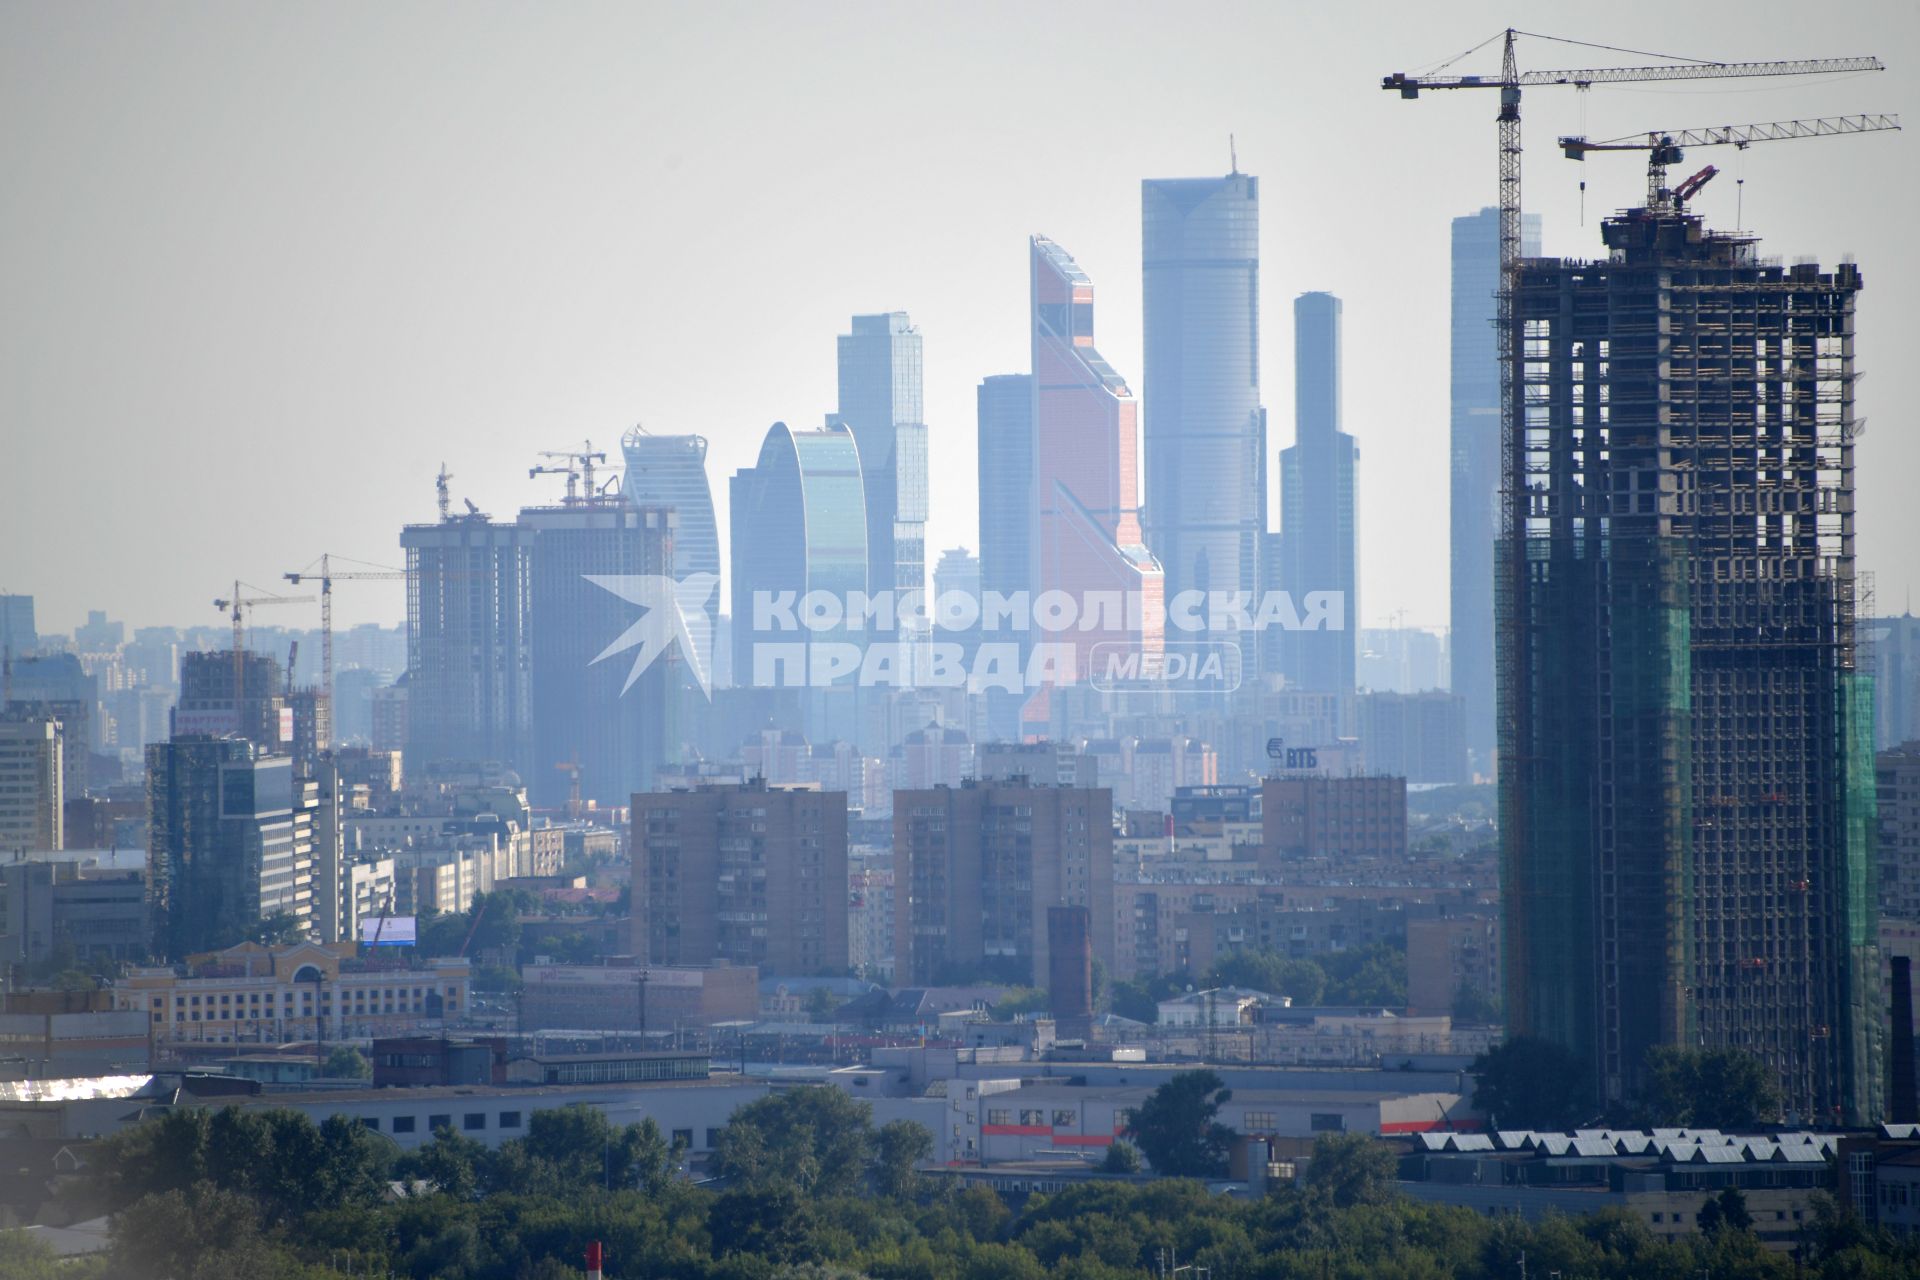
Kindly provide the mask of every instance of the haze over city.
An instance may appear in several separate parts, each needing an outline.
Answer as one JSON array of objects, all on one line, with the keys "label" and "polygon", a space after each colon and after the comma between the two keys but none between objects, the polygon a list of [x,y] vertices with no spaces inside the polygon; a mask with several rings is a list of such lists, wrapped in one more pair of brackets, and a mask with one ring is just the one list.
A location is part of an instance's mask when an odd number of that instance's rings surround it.
[{"label": "haze over city", "polygon": [[1296,1280],[1300,1277],[1871,1280],[1920,1275],[1920,518],[1917,5],[1532,4],[1018,3],[146,3],[0,3],[0,1280],[322,1280]]},{"label": "haze over city", "polygon": [[[198,624],[234,576],[267,585],[326,551],[397,565],[392,529],[430,514],[432,475],[446,461],[458,493],[499,514],[554,495],[558,483],[526,481],[535,450],[614,446],[628,426],[707,435],[715,481],[750,463],[771,421],[814,426],[833,406],[833,339],[849,313],[905,309],[926,335],[926,415],[933,466],[929,548],[976,547],[973,388],[982,376],[1026,368],[1026,236],[1062,242],[1100,285],[1100,348],[1140,392],[1140,178],[1226,173],[1233,135],[1241,170],[1262,177],[1261,365],[1271,453],[1292,440],[1291,297],[1324,288],[1346,300],[1346,424],[1362,448],[1364,623],[1446,624],[1445,542],[1427,535],[1445,517],[1448,219],[1494,203],[1493,104],[1481,93],[1407,103],[1378,89],[1380,76],[1453,58],[1509,22],[1497,5],[1405,6],[1361,30],[1346,13],[1261,4],[888,6],[272,6],[207,4],[182,7],[15,5],[0,14],[0,151],[13,178],[0,209],[0,361],[10,493],[0,539],[16,549],[59,526],[64,554],[0,562],[0,589],[34,593],[50,627],[105,606],[136,624]],[[1631,154],[1565,161],[1553,138],[1914,108],[1915,81],[1897,68],[1920,47],[1920,21],[1909,4],[1747,5],[1734,22],[1715,10],[1632,2],[1607,12],[1558,3],[1528,9],[1527,30],[1719,61],[1878,53],[1896,74],[1536,91],[1526,101],[1525,199],[1551,254],[1598,256],[1598,219],[1643,191],[1643,165]],[[1726,172],[1699,197],[1709,224],[1731,226],[1737,205],[1769,254],[1863,261],[1861,555],[1886,608],[1913,589],[1920,509],[1900,496],[1920,457],[1897,407],[1915,396],[1912,217],[1920,192],[1906,134],[1699,151]],[[399,588],[370,583],[338,599],[342,622],[398,620]],[[1646,62],[1544,41],[1522,42],[1523,68]],[[1450,69],[1498,71],[1496,46]],[[97,517],[74,521],[69,503],[82,491]],[[97,461],[74,475],[75,440]]]}]

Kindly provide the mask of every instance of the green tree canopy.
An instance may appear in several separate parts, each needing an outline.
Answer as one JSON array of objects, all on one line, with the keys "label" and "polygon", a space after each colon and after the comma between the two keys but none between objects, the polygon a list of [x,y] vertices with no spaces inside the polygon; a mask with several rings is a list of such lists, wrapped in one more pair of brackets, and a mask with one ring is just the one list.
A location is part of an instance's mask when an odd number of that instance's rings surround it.
[{"label": "green tree canopy", "polygon": [[1643,1083],[1634,1105],[1637,1120],[1646,1126],[1705,1128],[1738,1131],[1774,1123],[1780,1119],[1783,1099],[1778,1079],[1758,1057],[1736,1049],[1686,1049],[1658,1046],[1648,1052]]},{"label": "green tree canopy", "polygon": [[880,1193],[888,1198],[903,1201],[912,1197],[919,1185],[916,1165],[931,1158],[934,1148],[933,1135],[921,1124],[905,1119],[892,1121],[880,1127],[875,1137],[875,1184]]},{"label": "green tree canopy", "polygon": [[1514,1037],[1475,1058],[1468,1071],[1477,1079],[1472,1104],[1501,1128],[1568,1129],[1591,1119],[1594,1109],[1586,1068],[1571,1052],[1552,1042],[1532,1037]]},{"label": "green tree canopy", "polygon": [[1235,1132],[1215,1120],[1221,1105],[1233,1096],[1212,1070],[1180,1072],[1153,1091],[1136,1111],[1127,1130],[1157,1174],[1180,1177],[1219,1177],[1226,1172],[1228,1150]]},{"label": "green tree canopy", "polygon": [[850,1193],[865,1175],[875,1139],[871,1122],[871,1106],[830,1085],[811,1085],[778,1091],[737,1110],[722,1131],[712,1161],[717,1173],[745,1187],[763,1187],[785,1181],[803,1192],[826,1196]]},{"label": "green tree canopy", "polygon": [[1386,1203],[1398,1195],[1396,1158],[1388,1148],[1363,1133],[1323,1134],[1316,1140],[1304,1179],[1307,1186],[1327,1196],[1333,1205],[1340,1208]]},{"label": "green tree canopy", "polygon": [[372,1074],[372,1067],[368,1058],[352,1045],[337,1045],[330,1050],[320,1069],[320,1075],[330,1078],[340,1078],[369,1079]]}]

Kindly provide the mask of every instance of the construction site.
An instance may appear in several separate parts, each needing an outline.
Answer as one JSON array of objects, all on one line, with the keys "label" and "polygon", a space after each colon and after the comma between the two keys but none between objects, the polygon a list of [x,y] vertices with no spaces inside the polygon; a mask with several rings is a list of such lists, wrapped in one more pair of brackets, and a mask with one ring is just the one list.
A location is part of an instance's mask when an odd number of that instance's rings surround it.
[{"label": "construction site", "polygon": [[1510,1031],[1563,1045],[1587,1066],[1595,1101],[1611,1107],[1634,1099],[1654,1048],[1732,1048],[1758,1055],[1780,1078],[1786,1115],[1797,1122],[1860,1125],[1879,1116],[1884,1093],[1874,875],[1873,692],[1855,632],[1867,592],[1855,567],[1855,305],[1863,275],[1850,260],[1830,270],[1761,257],[1756,236],[1711,231],[1687,203],[1717,175],[1711,164],[1669,186],[1668,171],[1690,149],[1898,129],[1897,117],[1863,115],[1558,141],[1569,160],[1612,151],[1646,154],[1646,201],[1602,221],[1603,260],[1521,258],[1521,109],[1523,89],[1652,81],[1825,75],[1883,70],[1876,57],[1733,63],[1671,58],[1658,65],[1520,71],[1514,29],[1503,32],[1500,75],[1388,75],[1381,86],[1410,100],[1429,90],[1497,89],[1500,256],[1497,305],[1502,473],[1495,592],[1506,1015]]}]

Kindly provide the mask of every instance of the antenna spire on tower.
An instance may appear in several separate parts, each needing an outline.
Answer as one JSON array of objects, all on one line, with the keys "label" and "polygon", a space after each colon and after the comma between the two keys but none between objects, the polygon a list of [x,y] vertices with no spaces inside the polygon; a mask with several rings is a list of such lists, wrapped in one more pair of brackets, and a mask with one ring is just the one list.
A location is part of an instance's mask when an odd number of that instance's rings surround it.
[{"label": "antenna spire on tower", "polygon": [[1230,154],[1230,176],[1240,176],[1237,164],[1237,148],[1234,136],[1231,132],[1229,136]]}]

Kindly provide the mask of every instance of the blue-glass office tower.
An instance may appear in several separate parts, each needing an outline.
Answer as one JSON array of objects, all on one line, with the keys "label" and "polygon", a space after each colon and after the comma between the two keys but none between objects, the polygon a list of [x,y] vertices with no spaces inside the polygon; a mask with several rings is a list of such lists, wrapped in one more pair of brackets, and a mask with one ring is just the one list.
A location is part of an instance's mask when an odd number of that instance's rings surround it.
[{"label": "blue-glass office tower", "polygon": [[673,508],[677,515],[673,563],[676,578],[696,573],[721,574],[716,518],[706,468],[708,441],[700,435],[654,435],[637,426],[626,433],[622,442],[625,464],[623,491],[633,506]]},{"label": "blue-glass office tower", "polygon": [[977,388],[980,588],[985,591],[1009,594],[1030,589],[1032,569],[1030,551],[1033,510],[1033,398],[1030,374],[989,376]]},{"label": "blue-glass office tower", "polygon": [[[1143,522],[1147,545],[1163,567],[1165,599],[1171,609],[1186,591],[1255,592],[1261,581],[1259,565],[1266,525],[1265,421],[1260,396],[1258,346],[1259,207],[1257,178],[1236,172],[1219,178],[1147,180],[1142,183],[1145,491]],[[1167,641],[1179,639],[1169,626]]]},{"label": "blue-glass office tower", "polygon": [[[867,579],[871,592],[917,593],[925,590],[925,526],[928,515],[927,431],[922,410],[922,337],[904,311],[852,317],[851,332],[838,337],[838,412],[834,419],[850,428],[858,446],[866,513]],[[867,638],[880,641],[891,637],[874,634]]]},{"label": "blue-glass office tower", "polygon": [[[1498,209],[1490,208],[1452,220],[1450,482],[1450,620],[1451,690],[1465,698],[1468,746],[1476,772],[1490,772],[1495,738],[1494,595],[1494,548],[1500,525],[1500,384],[1494,323],[1499,282]],[[1522,254],[1538,256],[1541,224],[1538,215],[1522,217]]]},{"label": "blue-glass office tower", "polygon": [[[626,467],[622,489],[632,506],[672,510],[675,514],[672,574],[682,584],[697,575],[711,575],[711,592],[705,596],[705,607],[696,611],[689,606],[685,615],[690,637],[701,654],[712,655],[720,608],[720,553],[711,490],[706,468],[708,441],[700,435],[655,435],[635,426],[622,439]],[[683,664],[677,695],[693,712],[708,699],[697,689],[691,670]],[[708,719],[695,713],[688,718],[691,724]],[[688,598],[698,595],[698,587],[693,587]]]},{"label": "blue-glass office tower", "polygon": [[[789,610],[810,592],[824,592],[843,603],[851,593],[868,591],[869,554],[862,460],[853,432],[837,422],[812,430],[797,430],[776,422],[768,431],[755,466],[737,472],[730,481],[732,635],[734,686],[768,688],[788,678],[771,655],[798,651],[802,664],[812,664],[816,644],[858,642],[862,637],[845,623],[826,630],[786,629],[770,606],[784,597]],[[851,738],[857,708],[826,699],[825,694],[854,691],[855,679],[846,676],[833,683],[845,689],[808,686],[783,690],[775,705],[791,707],[807,717],[807,732]]]},{"label": "blue-glass office tower", "polygon": [[[1281,453],[1281,583],[1304,618],[1324,617],[1325,625],[1281,633],[1282,671],[1291,686],[1322,692],[1351,693],[1355,686],[1359,618],[1357,484],[1359,451],[1353,436],[1341,430],[1341,300],[1328,292],[1302,293],[1294,303],[1296,416],[1295,444]],[[1312,609],[1311,592],[1337,595],[1339,602],[1320,613]]]}]

